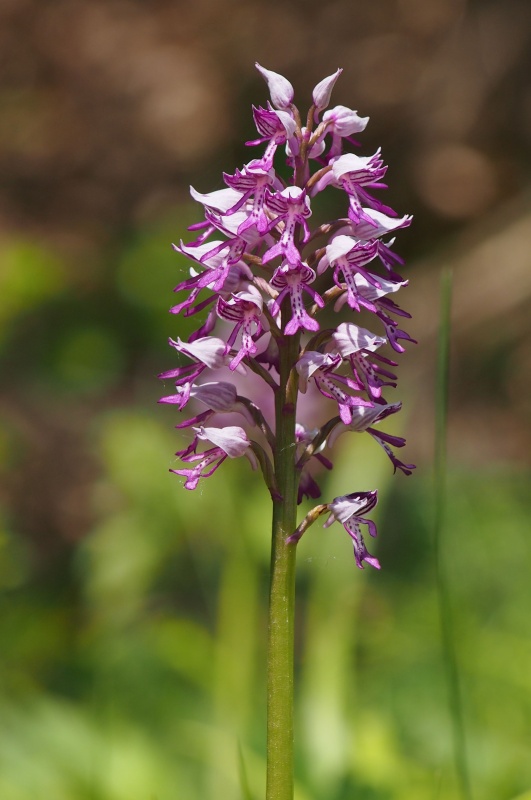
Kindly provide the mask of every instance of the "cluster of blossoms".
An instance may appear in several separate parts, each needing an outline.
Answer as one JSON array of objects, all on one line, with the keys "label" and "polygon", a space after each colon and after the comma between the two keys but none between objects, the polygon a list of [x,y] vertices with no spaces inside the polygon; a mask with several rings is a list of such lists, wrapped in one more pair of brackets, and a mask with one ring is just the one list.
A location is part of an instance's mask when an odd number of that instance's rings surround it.
[{"label": "cluster of blossoms", "polygon": [[[224,178],[225,188],[204,195],[191,188],[192,197],[204,207],[204,222],[191,226],[198,238],[173,247],[193,262],[189,277],[174,289],[186,295],[170,312],[188,317],[201,313],[202,325],[185,341],[170,339],[170,343],[188,362],[159,376],[175,381],[176,392],[160,399],[183,410],[192,400],[204,410],[176,426],[194,430],[191,444],[176,454],[185,466],[171,471],[186,478],[185,489],[195,489],[201,479],[211,476],[226,458],[246,456],[254,468],[260,465],[272,496],[278,498],[273,464],[276,444],[274,425],[265,412],[267,401],[255,403],[237,391],[243,380],[261,381],[262,394],[281,390],[279,352],[289,339],[297,342],[292,378],[303,395],[310,387],[337,405],[336,414],[318,429],[296,423],[294,447],[299,499],[320,497],[320,489],[309,468],[313,461],[331,469],[332,463],[323,453],[343,432],[368,432],[384,450],[395,468],[409,475],[415,465],[401,463],[393,450],[406,444],[402,438],[381,431],[376,425],[400,409],[401,403],[388,403],[383,396],[384,387],[396,387],[395,361],[377,352],[386,343],[397,353],[405,351],[401,341],[414,341],[399,325],[397,319],[410,317],[390,297],[407,283],[395,270],[403,261],[392,249],[394,232],[411,224],[411,216],[399,217],[372,194],[386,185],[382,181],[386,171],[379,150],[369,158],[343,151],[345,143],[358,144],[352,137],[365,129],[368,119],[341,105],[328,109],[331,93],[341,70],[322,80],[313,91],[313,103],[304,126],[293,100],[293,87],[283,76],[256,65],[269,87],[271,103],[252,110],[259,137],[247,145],[266,145],[263,154]],[[377,491],[351,493],[313,510],[289,540],[296,541],[317,515],[330,512],[326,526],[337,519],[352,538],[357,566],[380,564],[366,549],[360,527],[364,524],[372,537],[376,535],[375,524],[363,516],[377,504]],[[308,222],[316,196],[330,187],[345,194],[346,217],[310,229]],[[292,178],[288,184],[274,167],[283,148]],[[380,332],[376,334],[352,321],[372,314]],[[331,329],[317,321],[348,316]]]}]

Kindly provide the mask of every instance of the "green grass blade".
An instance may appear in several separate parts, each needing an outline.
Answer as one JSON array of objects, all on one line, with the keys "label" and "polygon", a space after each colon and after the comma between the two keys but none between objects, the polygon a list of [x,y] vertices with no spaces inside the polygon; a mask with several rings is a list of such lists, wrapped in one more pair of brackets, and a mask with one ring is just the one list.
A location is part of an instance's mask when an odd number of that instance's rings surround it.
[{"label": "green grass blade", "polygon": [[238,742],[238,765],[242,800],[254,800],[253,796],[250,789],[245,761],[241,744],[242,743]]},{"label": "green grass blade", "polygon": [[447,465],[446,456],[449,380],[452,279],[451,271],[445,270],[441,277],[441,300],[437,371],[435,438],[435,502],[434,543],[436,578],[441,630],[441,642],[448,689],[449,705],[452,723],[454,760],[461,800],[472,800],[472,796],[466,748],[466,742],[460,681],[453,626],[450,594],[442,557],[442,538],[445,526]]}]

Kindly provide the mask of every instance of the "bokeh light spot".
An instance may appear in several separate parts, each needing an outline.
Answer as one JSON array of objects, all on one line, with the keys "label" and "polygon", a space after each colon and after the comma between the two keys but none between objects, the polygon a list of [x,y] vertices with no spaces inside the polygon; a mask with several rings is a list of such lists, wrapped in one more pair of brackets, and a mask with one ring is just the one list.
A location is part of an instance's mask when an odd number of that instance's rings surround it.
[{"label": "bokeh light spot", "polygon": [[484,211],[495,199],[497,192],[497,181],[494,166],[488,158],[472,147],[458,143],[436,146],[419,158],[416,179],[417,190],[426,204],[436,212],[444,216],[454,218],[463,218],[475,216]]}]

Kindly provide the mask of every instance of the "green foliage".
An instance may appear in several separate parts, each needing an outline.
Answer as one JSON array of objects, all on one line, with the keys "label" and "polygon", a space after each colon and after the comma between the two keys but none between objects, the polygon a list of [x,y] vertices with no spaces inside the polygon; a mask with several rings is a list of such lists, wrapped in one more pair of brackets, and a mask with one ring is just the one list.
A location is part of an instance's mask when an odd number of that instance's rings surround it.
[{"label": "green foliage", "polygon": [[9,327],[20,315],[24,315],[56,295],[65,287],[65,268],[61,260],[47,249],[36,244],[15,239],[15,240],[0,242],[0,258],[2,265],[0,273],[0,295],[2,299],[0,305],[0,346]]},{"label": "green foliage", "polygon": [[[181,440],[172,408],[156,406],[156,371],[172,362],[161,338],[160,308],[182,275],[168,247],[166,222],[125,245],[116,273],[105,279],[115,305],[102,303],[103,283],[80,302],[68,270],[33,246],[12,245],[4,279],[3,342],[18,343],[24,371],[14,366],[13,405],[5,404],[0,422],[0,473],[7,490],[0,496],[0,795],[3,800],[250,800],[264,796],[264,653],[269,549],[270,505],[267,492],[246,463],[229,462],[196,493],[185,492],[179,478],[166,472]],[[442,661],[430,533],[433,513],[431,480],[425,475],[391,481],[390,465],[372,441],[361,436],[340,454],[325,491],[329,498],[356,488],[382,487],[377,552],[382,572],[357,571],[348,539],[336,525],[325,531],[317,524],[305,536],[298,547],[297,688],[297,800],[455,800],[450,721]],[[452,606],[474,794],[483,800],[526,799],[531,782],[528,753],[531,713],[529,476],[495,464],[473,472],[450,466],[448,515],[441,546]],[[30,531],[22,511],[34,502],[62,509],[67,494],[47,498],[36,483],[18,506],[10,501],[32,459],[32,442],[21,422],[20,405],[40,414],[34,432],[57,415],[73,421],[92,465],[86,484],[85,528],[57,546],[57,555],[43,566],[45,525]],[[179,335],[170,316],[165,334]],[[24,332],[30,321],[39,341]],[[72,451],[72,469],[81,451]],[[47,454],[52,469],[56,452]]]}]

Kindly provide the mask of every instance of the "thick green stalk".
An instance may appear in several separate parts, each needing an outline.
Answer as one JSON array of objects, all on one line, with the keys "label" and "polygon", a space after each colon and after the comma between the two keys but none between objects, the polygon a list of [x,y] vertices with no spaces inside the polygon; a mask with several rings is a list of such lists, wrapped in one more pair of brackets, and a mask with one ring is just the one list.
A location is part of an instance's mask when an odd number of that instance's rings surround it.
[{"label": "thick green stalk", "polygon": [[274,500],[273,517],[268,649],[267,752],[267,777],[266,800],[293,800],[293,721],[294,685],[293,672],[296,544],[286,544],[286,538],[296,529],[297,494],[298,474],[295,468],[295,423],[297,392],[297,374],[294,368],[299,352],[299,336],[286,337],[280,346],[280,383],[276,398],[276,433],[275,464],[276,484],[280,497]]}]

